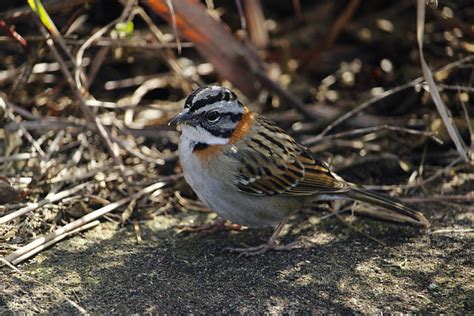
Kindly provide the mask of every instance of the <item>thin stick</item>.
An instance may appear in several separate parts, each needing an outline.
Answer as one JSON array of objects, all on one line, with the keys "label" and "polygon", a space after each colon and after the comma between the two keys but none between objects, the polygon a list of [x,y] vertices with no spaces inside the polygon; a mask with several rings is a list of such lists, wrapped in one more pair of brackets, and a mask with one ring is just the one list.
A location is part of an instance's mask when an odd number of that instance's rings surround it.
[{"label": "thin stick", "polygon": [[23,272],[9,262],[4,259],[5,258],[0,257],[0,263],[2,263],[9,267],[14,271],[18,273],[21,277],[24,277],[32,281],[50,289],[53,292],[55,292],[64,299],[75,308],[83,315],[89,315],[89,313],[83,308],[73,301],[63,293],[63,292],[56,288],[47,284],[43,283],[31,276],[23,273]]},{"label": "thin stick", "polygon": [[[170,48],[163,50],[158,50],[157,53],[163,58],[163,62],[165,62],[168,66],[180,80],[181,86],[185,92],[186,91],[191,92],[192,88],[190,83],[192,79],[187,76],[183,76],[184,72],[181,65],[178,62],[173,50]],[[140,16],[147,25],[149,29],[154,36],[156,41],[160,43],[166,42],[165,37],[163,33],[156,25],[152,19],[142,7],[136,6],[131,14]],[[205,83],[199,78],[196,79],[191,82],[197,81],[198,85],[202,85]]]},{"label": "thin stick", "polygon": [[473,150],[474,152],[474,130],[471,121],[469,117],[469,113],[464,102],[460,97],[460,92],[458,89],[458,94],[461,105],[463,109],[464,114],[467,124],[470,135],[470,139],[471,145],[470,143],[471,150]]},{"label": "thin stick", "polygon": [[432,99],[453,142],[459,154],[466,163],[469,159],[467,152],[467,148],[455,124],[453,123],[452,116],[446,105],[442,100],[438,89],[434,81],[432,73],[424,57],[423,46],[424,29],[425,19],[425,0],[417,0],[417,37],[419,56],[422,68],[424,78],[429,87],[429,92]]},{"label": "thin stick", "polygon": [[137,243],[137,244],[141,244],[143,242],[142,235],[141,231],[140,224],[137,220],[133,220],[133,224],[136,237]]},{"label": "thin stick", "polygon": [[245,16],[243,10],[243,8],[241,0],[235,0],[236,6],[238,10],[239,18],[240,16],[240,27],[243,31],[247,32],[247,24]]},{"label": "thin stick", "polygon": [[[243,29],[245,36],[250,35],[250,39],[257,49],[263,49],[268,47],[269,41],[269,37],[267,28],[265,26],[265,17],[262,6],[261,0],[245,0],[243,4],[244,11],[238,13],[241,15],[241,28]],[[239,9],[239,4],[241,4],[241,0],[236,0]]]},{"label": "thin stick", "polygon": [[[164,43],[131,43],[129,39],[113,39],[106,37],[101,37],[89,45],[91,46],[105,47],[120,48],[127,48],[145,50],[163,50],[163,48],[176,48],[177,46],[176,42]],[[66,44],[79,46],[84,44],[86,40],[84,39],[80,39],[70,38],[64,35],[64,40]],[[24,38],[30,42],[43,42],[45,37],[41,36],[25,36]],[[181,46],[185,48],[190,48],[195,46],[195,44],[191,42],[181,42]],[[0,36],[0,44],[2,43],[9,42],[11,39],[5,36]]]},{"label": "thin stick", "polygon": [[56,136],[50,146],[47,153],[43,160],[43,161],[47,163],[55,152],[59,150],[59,145],[60,143],[63,139],[65,135],[65,131],[64,130],[60,130],[56,135]]},{"label": "thin stick", "polygon": [[38,247],[42,246],[57,237],[70,232],[92,221],[97,219],[119,207],[128,203],[133,199],[139,199],[142,195],[150,193],[161,188],[167,184],[164,182],[159,182],[145,188],[131,196],[127,197],[103,207],[80,218],[59,228],[53,232],[43,237],[41,237],[20,248],[4,258],[11,263],[18,258]]},{"label": "thin stick", "polygon": [[352,213],[352,207],[346,207],[336,211],[330,209],[330,213],[327,214],[322,216],[319,218],[321,221],[332,217],[338,215],[342,214],[346,212],[351,211]]},{"label": "thin stick", "polygon": [[87,182],[82,184],[81,184],[70,189],[65,190],[54,194],[50,196],[49,195],[43,200],[39,202],[33,203],[12,213],[11,213],[0,218],[0,225],[8,222],[14,219],[27,213],[35,210],[47,204],[55,203],[56,202],[77,193],[83,189],[92,182]]},{"label": "thin stick", "polygon": [[453,233],[470,233],[474,232],[474,229],[439,229],[441,230],[436,230],[429,233],[430,234],[436,234]]},{"label": "thin stick", "polygon": [[467,92],[474,92],[474,87],[463,86],[457,85],[450,85],[439,83],[438,82],[437,86],[443,89],[448,90],[453,90]]},{"label": "thin stick", "polygon": [[171,17],[173,31],[176,41],[176,43],[178,54],[181,54],[182,49],[176,20],[176,15],[175,13],[173,4],[171,0],[166,0],[167,5],[169,9]]},{"label": "thin stick", "polygon": [[35,153],[17,153],[19,154],[15,154],[7,156],[1,156],[0,159],[0,163],[4,163],[6,162],[13,161],[28,160],[34,158],[36,158],[38,155]]},{"label": "thin stick", "polygon": [[[58,63],[63,74],[70,88],[79,104],[81,109],[87,120],[94,123],[97,129],[99,135],[102,139],[106,146],[115,164],[119,167],[122,178],[127,187],[128,193],[133,195],[133,188],[124,174],[124,167],[120,156],[115,152],[114,147],[107,131],[104,127],[99,119],[97,118],[86,104],[83,96],[77,86],[75,81],[64,60],[56,48],[52,39],[52,34],[48,33],[48,32],[41,22],[37,20],[41,33],[48,39],[46,42]],[[54,37],[57,39],[60,37],[56,36]]]},{"label": "thin stick", "polygon": [[[40,156],[43,157],[45,156],[45,152],[43,151],[41,147],[38,143],[28,131],[20,124],[20,128],[24,135],[33,146]],[[15,116],[9,108],[9,107],[8,103],[4,100],[4,98],[0,96],[0,107],[4,108],[9,118],[14,122],[18,123],[16,118]]]},{"label": "thin stick", "polygon": [[16,265],[22,262],[35,255],[43,250],[60,241],[71,235],[87,230],[100,224],[100,220],[95,220],[97,221],[94,221],[62,235],[58,236],[42,245],[37,247],[17,258],[11,262],[12,265]]},{"label": "thin stick", "polygon": [[375,242],[383,246],[388,246],[384,242],[368,234],[357,228],[345,220],[340,214],[336,212],[334,214],[341,222],[354,231]]},{"label": "thin stick", "polygon": [[29,111],[3,98],[3,101],[10,109],[11,110],[30,120],[34,120],[38,119],[38,117],[34,115]]},{"label": "thin stick", "polygon": [[325,36],[318,50],[320,52],[326,50],[331,47],[332,47],[334,43],[343,29],[347,24],[357,8],[359,6],[360,0],[350,0],[347,5],[334,23],[329,32]]},{"label": "thin stick", "polygon": [[413,129],[387,125],[382,125],[380,126],[376,126],[351,130],[325,136],[321,137],[319,135],[314,137],[309,138],[303,141],[303,144],[309,146],[316,144],[316,143],[338,138],[349,136],[357,136],[362,134],[366,134],[380,131],[385,130],[404,132],[409,134],[420,135],[431,138],[440,144],[444,143],[432,132],[421,131]]},{"label": "thin stick", "polygon": [[106,33],[110,28],[118,23],[122,19],[119,17],[106,25],[97,31],[93,34],[81,45],[77,51],[75,61],[76,66],[75,73],[75,83],[78,90],[82,92],[83,86],[83,78],[84,74],[83,67],[83,57],[87,48],[97,39]]},{"label": "thin stick", "polygon": [[[322,137],[325,135],[335,127],[345,121],[364,110],[371,105],[389,96],[409,88],[417,85],[423,82],[423,77],[418,77],[409,82],[393,88],[364,102],[358,106],[337,119],[327,126],[318,136]],[[474,59],[474,55],[469,55],[464,58],[448,64],[438,69],[435,73],[446,71],[453,68],[461,65]]]},{"label": "thin stick", "polygon": [[6,260],[2,257],[0,257],[0,263],[2,263],[7,266],[11,269],[15,271],[15,272],[22,273],[22,271],[20,270],[12,264]]},{"label": "thin stick", "polygon": [[425,197],[411,197],[401,198],[399,199],[405,202],[426,202],[447,201],[455,201],[470,202],[474,202],[474,194],[468,194],[464,195],[436,195]]},{"label": "thin stick", "polygon": [[325,135],[331,130],[338,125],[364,110],[373,104],[391,95],[404,90],[411,87],[415,86],[417,84],[423,82],[421,77],[412,81],[396,87],[386,91],[381,94],[374,97],[362,103],[358,106],[343,115],[334,121],[325,128],[315,139],[315,141],[318,137],[321,138]]},{"label": "thin stick", "polygon": [[418,182],[412,184],[400,185],[365,185],[364,188],[372,190],[386,190],[399,189],[403,189],[403,190],[422,186],[428,183],[445,174],[447,174],[452,167],[460,162],[461,162],[462,158],[458,157],[450,163],[445,167],[436,171],[434,174],[427,178]]},{"label": "thin stick", "polygon": [[293,0],[293,7],[295,14],[298,19],[301,19],[303,17],[301,5],[300,0]]}]

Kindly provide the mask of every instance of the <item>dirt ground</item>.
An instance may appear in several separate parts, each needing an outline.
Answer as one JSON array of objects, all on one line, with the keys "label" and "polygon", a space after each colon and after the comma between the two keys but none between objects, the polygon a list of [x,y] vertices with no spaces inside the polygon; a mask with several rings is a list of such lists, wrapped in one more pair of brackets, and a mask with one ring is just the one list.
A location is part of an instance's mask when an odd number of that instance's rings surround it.
[{"label": "dirt ground", "polygon": [[472,250],[473,233],[467,230],[472,227],[473,215],[468,206],[448,209],[440,203],[426,203],[420,206],[433,222],[433,226],[425,231],[415,228],[357,218],[351,224],[386,243],[384,247],[351,230],[334,217],[325,218],[322,212],[303,213],[292,218],[282,242],[300,241],[306,248],[287,252],[271,252],[255,257],[242,257],[223,251],[225,246],[253,245],[261,242],[272,232],[265,230],[246,230],[239,232],[221,232],[204,236],[179,233],[178,226],[212,219],[215,215],[190,212],[158,217],[141,224],[143,243],[138,243],[132,226],[119,227],[112,223],[106,223],[57,245],[19,267],[26,275],[3,269],[0,279],[0,313],[20,311],[50,313],[80,313],[69,301],[75,302],[89,313],[176,313],[316,312],[367,313],[390,312],[449,312],[470,313],[474,311],[474,276]]}]

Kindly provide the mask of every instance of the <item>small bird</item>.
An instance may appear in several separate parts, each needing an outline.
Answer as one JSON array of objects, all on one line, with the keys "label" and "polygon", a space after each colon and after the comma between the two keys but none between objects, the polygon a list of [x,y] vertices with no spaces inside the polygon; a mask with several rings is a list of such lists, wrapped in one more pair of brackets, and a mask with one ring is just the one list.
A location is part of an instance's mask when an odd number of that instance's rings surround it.
[{"label": "small bird", "polygon": [[405,205],[393,198],[367,190],[346,181],[331,171],[328,166],[269,119],[251,111],[241,103],[235,93],[228,89],[220,86],[205,86],[194,91],[186,99],[183,111],[169,122],[181,131],[179,146],[179,155],[185,179],[203,203],[223,218],[240,225],[251,227],[273,226],[275,230],[267,243],[255,247],[227,248],[245,255],[260,254],[270,249],[277,250],[286,250],[294,248],[296,244],[284,245],[278,244],[277,239],[290,214],[309,206],[315,201],[342,199],[350,199],[368,203],[390,210],[390,217],[393,221],[427,227],[430,223],[421,212]]}]

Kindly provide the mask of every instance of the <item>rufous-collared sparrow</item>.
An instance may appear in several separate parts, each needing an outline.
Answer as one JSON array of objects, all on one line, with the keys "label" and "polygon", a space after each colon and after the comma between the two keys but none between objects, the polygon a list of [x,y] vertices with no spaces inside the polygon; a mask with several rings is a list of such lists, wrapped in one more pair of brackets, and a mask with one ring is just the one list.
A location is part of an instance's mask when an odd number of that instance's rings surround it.
[{"label": "rufous-collared sparrow", "polygon": [[290,249],[291,245],[284,246],[277,244],[277,237],[291,213],[302,209],[319,200],[331,200],[344,198],[366,202],[390,210],[392,220],[426,227],[430,224],[422,213],[388,196],[372,192],[345,181],[330,170],[326,163],[317,158],[269,119],[251,111],[239,101],[235,93],[226,88],[218,86],[206,86],[196,90],[187,97],[183,111],[171,120],[170,124],[176,124],[181,132],[179,147],[179,154],[185,178],[202,202],[225,219],[241,225],[252,227],[273,226],[275,231],[267,243],[254,247],[230,249],[246,255],[261,253],[269,249]]}]

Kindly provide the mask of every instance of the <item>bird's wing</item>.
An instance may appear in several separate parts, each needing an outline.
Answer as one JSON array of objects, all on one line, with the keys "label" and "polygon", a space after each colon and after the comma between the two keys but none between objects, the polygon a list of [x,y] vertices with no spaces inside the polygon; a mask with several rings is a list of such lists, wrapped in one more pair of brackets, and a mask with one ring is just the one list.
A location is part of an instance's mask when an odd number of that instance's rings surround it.
[{"label": "bird's wing", "polygon": [[300,145],[290,136],[271,121],[261,116],[256,116],[256,127],[252,135],[244,140],[246,146],[238,146],[241,150],[236,154],[240,163],[236,183],[240,190],[253,195],[264,196],[274,195],[299,196],[304,196],[318,194],[326,194],[346,192],[351,188],[347,183],[333,174],[325,163],[313,157],[306,148]]}]

